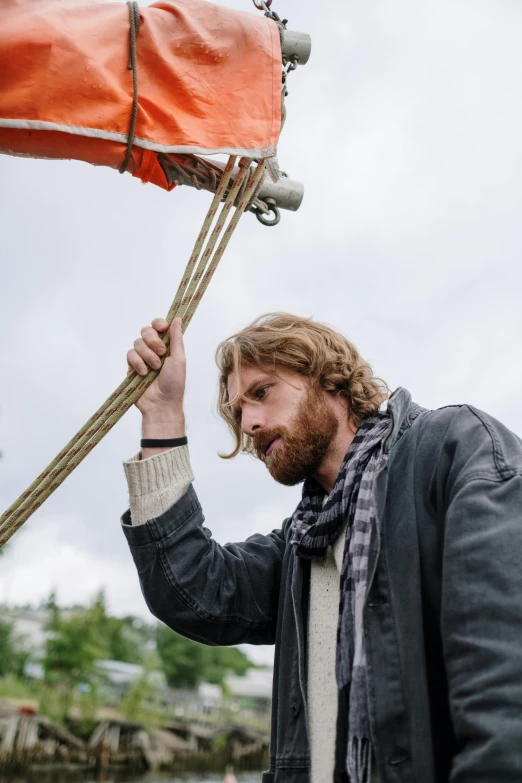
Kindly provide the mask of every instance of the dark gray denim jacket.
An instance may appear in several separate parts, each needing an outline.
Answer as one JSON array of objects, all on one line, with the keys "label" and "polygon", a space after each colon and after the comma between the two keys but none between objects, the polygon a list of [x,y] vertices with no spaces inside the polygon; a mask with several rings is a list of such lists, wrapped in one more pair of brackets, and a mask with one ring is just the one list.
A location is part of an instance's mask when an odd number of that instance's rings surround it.
[{"label": "dark gray denim jacket", "polygon": [[[383,466],[376,480],[375,495],[378,525],[372,537],[364,624],[368,664],[369,709],[375,755],[382,783],[521,783],[522,772],[522,442],[495,419],[465,404],[430,412],[412,403],[409,393],[400,389],[389,402],[394,427],[385,445]],[[123,517],[124,529],[137,568],[144,596],[152,613],[175,630],[195,640],[215,646],[242,643],[276,644],[270,772],[265,773],[265,783],[308,783],[310,758],[307,731],[306,671],[309,565],[297,558],[288,543],[289,520],[270,535],[253,535],[245,543],[218,545],[203,526],[204,516],[192,487],[168,512],[142,526],[131,527],[128,513]]]}]

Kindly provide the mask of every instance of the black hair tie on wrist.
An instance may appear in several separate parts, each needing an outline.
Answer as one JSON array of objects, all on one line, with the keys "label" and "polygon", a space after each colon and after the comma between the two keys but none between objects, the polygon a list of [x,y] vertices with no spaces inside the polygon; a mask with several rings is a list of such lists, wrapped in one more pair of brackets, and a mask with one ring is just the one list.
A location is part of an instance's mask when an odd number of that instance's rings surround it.
[{"label": "black hair tie on wrist", "polygon": [[176,447],[186,445],[188,444],[188,440],[186,436],[172,439],[141,439],[141,448],[155,448]]}]

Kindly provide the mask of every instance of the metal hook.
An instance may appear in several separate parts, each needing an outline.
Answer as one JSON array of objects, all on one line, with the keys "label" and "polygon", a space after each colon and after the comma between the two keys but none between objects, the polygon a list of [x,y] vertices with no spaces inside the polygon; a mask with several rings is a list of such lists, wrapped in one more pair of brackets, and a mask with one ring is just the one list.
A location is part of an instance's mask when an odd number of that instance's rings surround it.
[{"label": "metal hook", "polygon": [[255,206],[253,209],[259,222],[267,226],[274,226],[279,223],[281,218],[280,211],[277,207],[275,201],[272,199],[266,199],[265,203],[268,209],[268,213],[273,213],[274,217],[271,219],[268,218],[267,213]]}]

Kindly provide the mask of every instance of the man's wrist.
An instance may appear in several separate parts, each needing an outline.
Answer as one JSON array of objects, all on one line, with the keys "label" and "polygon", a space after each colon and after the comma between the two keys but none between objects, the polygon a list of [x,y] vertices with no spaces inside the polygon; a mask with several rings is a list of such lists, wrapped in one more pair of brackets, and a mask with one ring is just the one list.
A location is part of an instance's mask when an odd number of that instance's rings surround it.
[{"label": "man's wrist", "polygon": [[142,415],[142,438],[172,438],[183,437],[185,434],[185,419],[183,411],[178,412],[158,413],[147,413]]},{"label": "man's wrist", "polygon": [[[185,418],[183,412],[165,414],[144,414],[142,420],[142,439],[174,439],[181,438],[186,435],[185,422]],[[144,459],[167,450],[170,447],[164,447],[160,448],[142,448],[141,458]]]}]

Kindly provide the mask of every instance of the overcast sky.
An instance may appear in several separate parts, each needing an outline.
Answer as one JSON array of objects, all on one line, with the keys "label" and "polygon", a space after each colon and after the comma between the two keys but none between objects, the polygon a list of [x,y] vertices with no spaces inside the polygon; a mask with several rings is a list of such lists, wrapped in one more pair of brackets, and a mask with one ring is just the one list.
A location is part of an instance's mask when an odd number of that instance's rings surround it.
[{"label": "overcast sky", "polygon": [[[261,464],[246,456],[227,463],[216,455],[231,442],[215,411],[217,379],[213,356],[217,343],[264,312],[282,310],[315,317],[346,333],[390,386],[406,386],[417,402],[429,408],[466,401],[484,409],[522,435],[520,343],[522,331],[521,291],[522,117],[522,5],[514,0],[369,1],[274,0],[274,9],[290,20],[289,28],[310,32],[314,44],[309,64],[291,75],[287,123],[278,149],[282,169],[306,184],[305,200],[298,213],[284,213],[278,228],[263,228],[252,215],[245,216],[186,335],[188,374],[186,413],[195,483],[210,528],[220,543],[275,529],[296,505],[301,490],[276,485]],[[169,193],[113,171],[75,162],[38,161],[0,157],[0,367],[0,507],[6,508],[49,462],[121,381],[126,371],[125,355],[143,324],[167,312],[210,198],[186,187]],[[113,613],[149,616],[118,519],[128,503],[122,461],[138,450],[140,415],[133,409],[14,538],[0,565],[0,602],[36,603],[56,588],[61,604],[86,601],[103,585]],[[223,0],[223,4],[251,11],[251,0]],[[258,660],[270,660],[270,649],[248,650]]]}]

